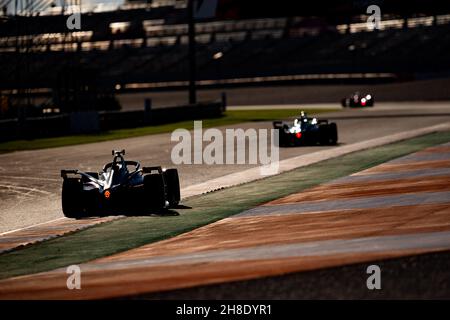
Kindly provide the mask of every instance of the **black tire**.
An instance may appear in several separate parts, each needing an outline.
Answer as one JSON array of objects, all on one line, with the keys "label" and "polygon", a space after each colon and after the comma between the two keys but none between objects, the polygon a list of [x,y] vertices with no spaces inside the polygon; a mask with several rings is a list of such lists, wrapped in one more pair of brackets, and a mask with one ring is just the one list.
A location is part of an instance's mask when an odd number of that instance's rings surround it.
[{"label": "black tire", "polygon": [[287,147],[290,145],[285,141],[287,140],[283,137],[280,137],[279,144],[278,146],[281,147]]},{"label": "black tire", "polygon": [[164,208],[166,204],[164,181],[163,175],[158,173],[159,174],[149,174],[144,176],[144,183],[145,199],[150,199],[149,208],[159,209]]},{"label": "black tire", "polygon": [[179,178],[177,169],[167,169],[163,174],[167,189],[167,199],[169,202],[170,207],[174,207],[178,205],[180,201],[181,197],[180,196],[180,189]]},{"label": "black tire", "polygon": [[88,172],[86,173],[96,179],[100,178],[99,177],[99,173],[97,172]]},{"label": "black tire", "polygon": [[328,125],[328,137],[329,137],[328,141],[330,145],[334,145],[337,144],[338,138],[338,134],[337,127],[336,123],[332,123]]},{"label": "black tire", "polygon": [[284,124],[280,121],[273,121],[273,128],[276,129],[282,129],[283,125]]},{"label": "black tire", "polygon": [[83,188],[82,183],[80,179],[74,178],[67,178],[63,180],[62,193],[62,209],[65,216],[71,218],[79,218],[84,216],[84,209],[82,203],[82,198],[81,200]]}]

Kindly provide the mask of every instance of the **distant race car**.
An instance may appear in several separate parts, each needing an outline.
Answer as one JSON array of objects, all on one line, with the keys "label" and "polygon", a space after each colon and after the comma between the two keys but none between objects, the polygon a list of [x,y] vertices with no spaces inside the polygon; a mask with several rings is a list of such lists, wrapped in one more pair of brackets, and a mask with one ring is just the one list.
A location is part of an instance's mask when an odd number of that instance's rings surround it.
[{"label": "distant race car", "polygon": [[374,105],[374,100],[373,95],[369,94],[360,94],[359,92],[355,92],[348,97],[343,99],[342,100],[341,102],[343,107],[373,107]]},{"label": "distant race car", "polygon": [[327,120],[320,120],[316,118],[310,118],[302,111],[300,117],[294,120],[294,124],[290,124],[280,121],[274,121],[273,125],[275,129],[279,129],[279,145],[283,147],[286,146],[311,145],[333,145],[337,143],[338,139],[337,123],[331,123]]},{"label": "distant race car", "polygon": [[141,212],[143,210],[168,208],[177,206],[180,200],[180,190],[178,173],[177,169],[163,169],[159,166],[153,167],[141,167],[138,161],[124,161],[125,150],[119,151],[112,150],[113,161],[106,164],[100,172],[84,172],[77,170],[61,170],[61,175],[63,179],[62,194],[62,208],[65,216],[75,218],[98,214],[133,210]]}]

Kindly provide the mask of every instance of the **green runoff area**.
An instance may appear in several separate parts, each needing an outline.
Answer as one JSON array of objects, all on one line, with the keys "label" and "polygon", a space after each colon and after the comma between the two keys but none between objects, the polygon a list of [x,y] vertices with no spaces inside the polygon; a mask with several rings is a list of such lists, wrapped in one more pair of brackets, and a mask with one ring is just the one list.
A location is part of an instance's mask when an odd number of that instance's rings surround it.
[{"label": "green runoff area", "polygon": [[169,212],[144,216],[130,216],[39,243],[0,254],[0,278],[4,278],[46,271],[74,264],[78,264],[172,237],[230,216],[272,200],[313,187],[322,183],[360,171],[431,146],[442,144],[450,141],[450,132],[434,133],[387,145],[365,150],[326,160],[307,166],[255,181],[186,199],[182,204],[186,207]]},{"label": "green runoff area", "polygon": [[[170,132],[180,128],[192,130],[194,125],[192,120],[173,123],[133,128],[129,129],[121,129],[106,131],[98,134],[80,135],[74,135],[58,137],[33,139],[34,140],[17,140],[4,142],[0,143],[0,153],[25,150],[32,150],[82,144],[112,140],[128,138]],[[203,120],[203,128],[209,128],[248,122],[272,121],[278,119],[284,119],[293,117],[299,115],[299,110],[293,109],[274,109],[268,110],[262,109],[260,110],[229,110],[225,112],[222,117]],[[304,109],[305,112],[316,115],[320,113],[335,111],[334,109]]]}]

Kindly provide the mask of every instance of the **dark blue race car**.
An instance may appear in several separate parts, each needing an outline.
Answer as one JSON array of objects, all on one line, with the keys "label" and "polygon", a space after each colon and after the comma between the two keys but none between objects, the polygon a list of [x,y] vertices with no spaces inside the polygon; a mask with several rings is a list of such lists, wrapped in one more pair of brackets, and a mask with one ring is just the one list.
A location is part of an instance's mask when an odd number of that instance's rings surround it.
[{"label": "dark blue race car", "polygon": [[279,129],[279,143],[280,147],[306,145],[335,145],[338,140],[338,132],[336,123],[331,123],[327,120],[308,117],[302,110],[300,117],[295,119],[293,123],[288,123],[280,121],[274,121],[273,125],[275,129]]}]

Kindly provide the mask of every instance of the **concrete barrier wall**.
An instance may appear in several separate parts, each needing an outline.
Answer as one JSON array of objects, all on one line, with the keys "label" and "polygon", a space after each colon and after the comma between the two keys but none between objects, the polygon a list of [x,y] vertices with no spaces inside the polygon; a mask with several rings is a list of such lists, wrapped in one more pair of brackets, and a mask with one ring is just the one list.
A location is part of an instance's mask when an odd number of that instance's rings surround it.
[{"label": "concrete barrier wall", "polygon": [[0,141],[6,141],[18,139],[25,139],[29,140],[42,137],[49,137],[67,134],[70,130],[70,119],[69,115],[56,115],[58,116],[53,116],[33,118],[29,118],[25,120],[14,119],[4,120],[0,121]]},{"label": "concrete barrier wall", "polygon": [[85,134],[124,128],[131,128],[190,120],[213,118],[220,117],[226,109],[222,102],[214,102],[212,103],[201,103],[194,105],[189,105],[154,109],[148,108],[144,110],[120,112],[89,112],[85,114],[67,114],[52,116],[35,118],[31,118],[21,121],[17,119],[4,120],[0,120],[0,141],[9,141],[19,139],[31,139],[60,136],[74,134]]}]

